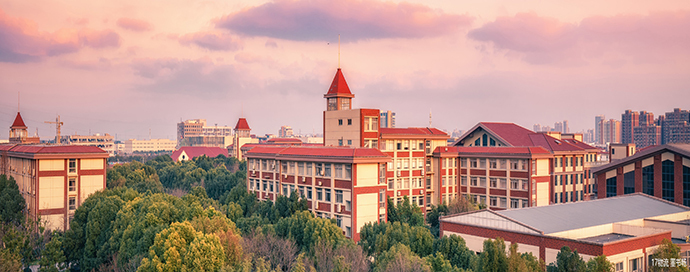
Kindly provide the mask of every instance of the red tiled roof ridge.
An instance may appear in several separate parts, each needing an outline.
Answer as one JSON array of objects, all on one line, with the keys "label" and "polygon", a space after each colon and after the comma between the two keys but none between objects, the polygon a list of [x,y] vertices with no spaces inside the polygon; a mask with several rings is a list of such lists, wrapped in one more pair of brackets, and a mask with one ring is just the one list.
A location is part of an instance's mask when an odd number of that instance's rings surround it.
[{"label": "red tiled roof ridge", "polygon": [[24,122],[22,117],[21,116],[20,112],[18,112],[12,125],[11,128],[27,128],[27,127]]},{"label": "red tiled roof ridge", "polygon": [[240,118],[239,118],[237,123],[234,129],[237,130],[250,130],[250,128],[246,119],[247,118],[242,117]]},{"label": "red tiled roof ridge", "polygon": [[354,97],[349,88],[340,68],[338,68],[335,75],[333,80],[326,95],[324,96],[334,96],[343,95],[349,97]]}]

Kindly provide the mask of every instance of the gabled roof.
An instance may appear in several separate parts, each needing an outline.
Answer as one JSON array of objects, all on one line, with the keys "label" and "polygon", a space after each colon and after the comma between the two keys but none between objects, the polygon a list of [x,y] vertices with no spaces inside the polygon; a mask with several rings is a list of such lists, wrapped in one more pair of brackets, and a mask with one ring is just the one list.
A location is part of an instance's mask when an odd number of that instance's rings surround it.
[{"label": "gabled roof", "polygon": [[328,92],[323,97],[354,97],[349,88],[340,68],[338,68],[334,78],[330,86]]},{"label": "gabled roof", "polygon": [[27,128],[27,127],[24,122],[22,117],[21,116],[19,112],[18,112],[14,121],[11,127],[9,128]]},{"label": "gabled roof", "polygon": [[382,137],[388,135],[424,135],[441,136],[450,137],[447,133],[435,128],[421,127],[409,127],[407,128],[380,128],[380,132]]},{"label": "gabled roof", "polygon": [[247,118],[239,118],[237,123],[234,129],[237,130],[250,130],[250,128],[246,119]]},{"label": "gabled roof", "polygon": [[177,159],[183,151],[190,159],[203,155],[206,155],[207,157],[212,158],[216,157],[220,155],[228,156],[228,150],[224,148],[216,147],[197,147],[199,146],[191,147],[187,146],[185,147],[181,147],[173,152],[172,156],[173,160],[177,161]]},{"label": "gabled roof", "polygon": [[650,146],[638,151],[633,155],[619,160],[614,161],[608,164],[592,169],[593,173],[612,170],[635,161],[644,159],[651,156],[668,151],[681,155],[685,157],[690,158],[690,144],[666,144],[664,145]]},{"label": "gabled roof", "polygon": [[453,145],[458,146],[460,142],[466,139],[473,133],[480,128],[508,146],[519,147],[534,147],[539,146],[551,152],[577,151],[592,150],[598,149],[575,139],[558,139],[541,132],[537,133],[513,123],[505,123],[481,122],[461,136]]}]

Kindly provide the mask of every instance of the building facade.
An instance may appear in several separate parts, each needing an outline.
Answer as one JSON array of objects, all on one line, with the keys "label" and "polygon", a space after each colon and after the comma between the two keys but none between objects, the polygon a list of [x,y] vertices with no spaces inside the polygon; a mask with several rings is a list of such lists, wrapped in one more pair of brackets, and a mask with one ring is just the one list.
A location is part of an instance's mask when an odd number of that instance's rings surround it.
[{"label": "building facade", "polygon": [[108,153],[101,149],[93,146],[59,145],[48,146],[44,145],[22,145],[9,144],[0,146],[0,173],[14,178],[27,205],[27,214],[35,219],[40,218],[48,230],[67,230],[76,209],[92,194],[106,187],[106,161],[108,157]]},{"label": "building facade", "polygon": [[643,150],[639,150],[633,155],[593,169],[593,173],[596,177],[598,198],[603,198],[640,192],[690,207],[690,144],[669,144],[650,147]]},{"label": "building facade", "polygon": [[26,126],[20,113],[18,112],[13,123],[10,128],[9,137],[9,143],[18,144],[35,144],[40,143],[40,138],[36,136],[37,137],[28,137],[28,127]]},{"label": "building facade", "polygon": [[690,143],[690,111],[677,108],[672,112],[665,113],[665,118],[661,119],[662,127],[662,144],[679,143]]},{"label": "building facade", "polygon": [[141,153],[156,152],[170,152],[175,151],[176,147],[176,141],[168,139],[158,139],[142,140],[130,139],[124,142],[124,150],[123,150],[125,154]]},{"label": "building facade", "polygon": [[223,126],[207,126],[206,119],[189,119],[191,120],[186,120],[177,124],[177,147],[186,146],[194,146],[217,147],[225,148],[227,145],[231,144],[233,127]]},{"label": "building facade", "polygon": [[64,144],[83,146],[94,146],[104,150],[111,156],[114,156],[116,150],[114,142],[114,137],[107,133],[103,135],[97,133],[93,135],[66,135],[61,137],[61,143]]},{"label": "building facade", "polygon": [[395,125],[396,113],[391,111],[382,111],[380,114],[381,125],[379,126],[382,128],[393,128],[397,127]]},{"label": "building facade", "polygon": [[378,150],[369,148],[336,147],[272,146],[263,145],[254,147],[246,153],[248,171],[247,176],[247,187],[250,192],[255,193],[260,200],[275,201],[278,195],[289,196],[294,193],[307,200],[310,209],[317,217],[335,219],[345,236],[359,241],[359,231],[364,224],[379,221],[386,222],[386,164],[390,162],[390,158]]}]

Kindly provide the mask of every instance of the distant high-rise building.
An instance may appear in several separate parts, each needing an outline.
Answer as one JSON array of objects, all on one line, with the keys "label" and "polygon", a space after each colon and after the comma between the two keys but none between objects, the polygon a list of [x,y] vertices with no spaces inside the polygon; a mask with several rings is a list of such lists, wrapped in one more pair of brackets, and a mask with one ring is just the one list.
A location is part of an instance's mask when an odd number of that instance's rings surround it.
[{"label": "distant high-rise building", "polygon": [[633,129],[633,136],[634,134],[633,142],[639,150],[640,149],[650,146],[657,145],[661,145],[661,126],[651,125],[653,126],[638,126]]},{"label": "distant high-rise building", "polygon": [[593,129],[588,129],[587,131],[583,133],[583,141],[587,143],[593,143],[595,142],[594,131]]},{"label": "distant high-rise building", "polygon": [[611,119],[610,120],[601,122],[602,126],[602,138],[603,144],[610,143],[621,143],[621,122],[617,120]]},{"label": "distant high-rise building", "polygon": [[534,125],[533,126],[533,131],[538,132],[542,131],[542,128],[540,124],[536,124]]},{"label": "distant high-rise building", "polygon": [[177,146],[196,146],[219,147],[224,148],[231,143],[231,139],[233,128],[226,126],[207,126],[206,119],[190,119],[177,124]]},{"label": "distant high-rise building", "polygon": [[568,120],[565,120],[561,123],[563,123],[563,128],[562,133],[570,133],[569,127],[569,123]]},{"label": "distant high-rise building", "polygon": [[563,123],[561,122],[556,122],[554,125],[554,130],[560,132],[564,132],[563,125]]},{"label": "distant high-rise building", "polygon": [[640,114],[641,113],[629,110],[626,110],[621,116],[621,142],[625,144],[633,143],[634,133],[634,128],[639,126]]},{"label": "distant high-rise building", "polygon": [[679,143],[690,143],[690,111],[686,110],[682,110],[679,108],[675,108],[673,112],[667,112],[662,122],[662,144]]},{"label": "distant high-rise building", "polygon": [[602,122],[604,121],[605,117],[604,115],[598,115],[596,116],[595,117],[595,136],[594,134],[596,144],[604,144],[603,138],[602,136],[603,126]]},{"label": "distant high-rise building", "polygon": [[294,134],[293,129],[289,126],[281,126],[281,127],[278,134],[280,138],[289,138],[294,136]]},{"label": "distant high-rise building", "polygon": [[382,111],[381,113],[380,111],[380,115],[381,125],[380,123],[381,128],[395,128],[395,112],[387,111]]}]

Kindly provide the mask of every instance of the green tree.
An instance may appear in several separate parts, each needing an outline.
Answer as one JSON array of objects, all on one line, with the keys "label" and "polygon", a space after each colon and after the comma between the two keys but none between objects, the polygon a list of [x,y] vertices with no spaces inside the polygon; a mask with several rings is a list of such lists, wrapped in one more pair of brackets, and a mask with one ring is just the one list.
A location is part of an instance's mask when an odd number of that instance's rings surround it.
[{"label": "green tree", "polygon": [[508,265],[506,253],[505,248],[505,244],[503,239],[499,237],[495,240],[489,239],[484,241],[483,246],[483,251],[480,256],[479,263],[478,271],[483,272],[499,272],[508,271]]},{"label": "green tree", "polygon": [[242,238],[239,234],[239,230],[236,228],[235,224],[221,213],[211,207],[206,209],[203,214],[192,219],[190,223],[194,229],[206,234],[213,234],[218,237],[222,246],[225,256],[226,264],[231,267],[236,267],[240,265],[243,254],[243,250],[241,244]]},{"label": "green tree", "polygon": [[57,272],[65,268],[66,268],[66,258],[63,251],[62,246],[62,234],[56,231],[54,231],[50,240],[51,241],[46,244],[46,248],[42,251],[42,256],[39,262],[40,266],[39,272]]},{"label": "green tree", "polygon": [[404,195],[402,202],[397,205],[393,205],[393,202],[391,198],[388,198],[388,215],[389,222],[404,222],[412,226],[424,226],[424,218],[423,214],[421,210],[418,206],[411,204],[408,197]]},{"label": "green tree", "polygon": [[[586,271],[586,264],[577,252],[577,250],[573,251],[567,246],[563,246],[557,255],[556,265],[554,271],[562,272],[581,271]],[[554,265],[549,265],[552,267]],[[550,269],[553,270],[553,268]]]},{"label": "green tree", "polygon": [[189,222],[184,222],[180,223],[176,222],[156,235],[154,242],[150,247],[148,253],[149,257],[143,258],[139,271],[217,271],[223,266],[225,259],[222,246],[217,236],[213,235],[204,234],[195,230]]},{"label": "green tree", "polygon": [[432,253],[434,240],[433,236],[427,228],[418,226],[411,226],[405,223],[396,222],[392,223],[387,222],[383,223],[375,222],[365,224],[360,231],[360,244],[367,253],[371,255],[377,255],[389,249],[397,243],[401,243],[405,245],[420,256],[426,256]]},{"label": "green tree", "polygon": [[[658,247],[651,256],[652,260],[659,259],[670,262],[671,259],[680,259],[680,247],[674,244],[668,239],[664,239]],[[661,271],[688,271],[688,266],[674,267],[664,267],[657,265],[653,262],[649,264],[650,271],[654,272]]]},{"label": "green tree", "polygon": [[310,251],[317,243],[325,243],[331,247],[335,247],[347,240],[339,227],[335,225],[332,221],[320,218],[315,218],[311,212],[305,211],[300,211],[288,218],[280,219],[275,226],[276,234],[280,237],[294,240],[299,248],[304,251]]},{"label": "green tree", "polygon": [[615,269],[612,263],[608,261],[605,255],[601,255],[596,257],[589,260],[586,265],[587,269],[588,272],[611,272]]},{"label": "green tree", "polygon": [[446,258],[447,258],[451,265],[458,268],[467,269],[471,269],[472,259],[477,257],[475,254],[467,248],[466,244],[463,238],[454,234],[449,236],[445,236],[435,240],[433,248],[434,253],[441,253]]},{"label": "green tree", "polygon": [[24,220],[23,210],[25,209],[26,205],[24,198],[22,197],[15,179],[12,177],[7,178],[4,174],[0,176],[0,199],[3,201],[0,201],[0,222],[7,224],[17,225],[21,224]]},{"label": "green tree", "polygon": [[392,272],[431,271],[431,267],[421,258],[412,252],[409,247],[401,243],[397,243],[388,250],[380,254],[376,259],[373,271],[376,272]]}]

